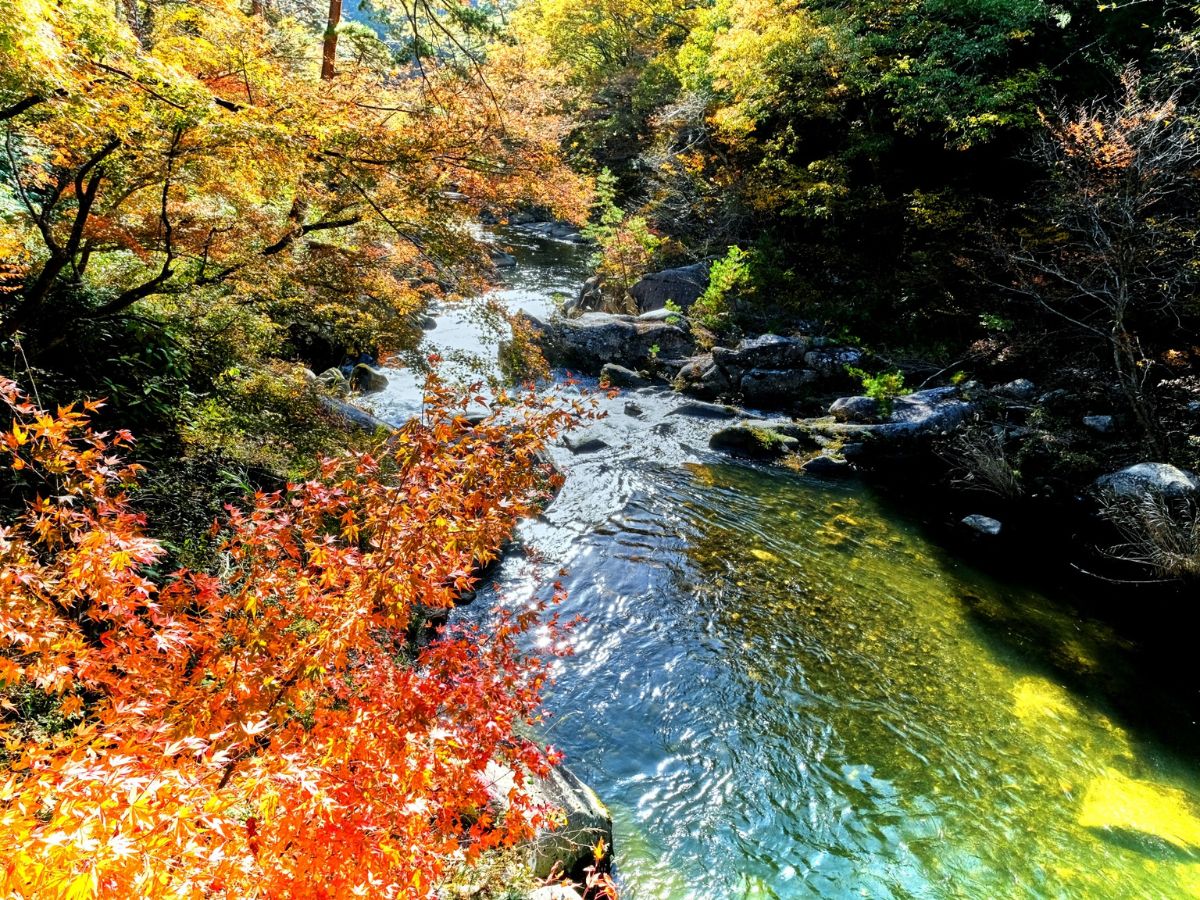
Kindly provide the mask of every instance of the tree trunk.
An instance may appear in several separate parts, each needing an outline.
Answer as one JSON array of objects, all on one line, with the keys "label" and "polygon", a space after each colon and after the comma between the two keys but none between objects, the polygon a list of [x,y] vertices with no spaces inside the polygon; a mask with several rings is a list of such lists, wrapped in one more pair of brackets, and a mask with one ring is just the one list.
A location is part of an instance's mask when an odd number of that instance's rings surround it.
[{"label": "tree trunk", "polygon": [[340,23],[342,8],[342,0],[330,0],[326,30],[324,35],[321,76],[322,80],[331,80],[335,74],[335,64],[338,35],[337,29]]}]

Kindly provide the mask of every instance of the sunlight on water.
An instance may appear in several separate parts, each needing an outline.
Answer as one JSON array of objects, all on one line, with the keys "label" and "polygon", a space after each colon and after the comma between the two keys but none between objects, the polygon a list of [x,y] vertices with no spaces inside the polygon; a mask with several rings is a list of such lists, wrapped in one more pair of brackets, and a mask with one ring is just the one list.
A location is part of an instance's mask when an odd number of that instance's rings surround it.
[{"label": "sunlight on water", "polygon": [[579,535],[580,497],[601,505],[603,476],[578,473],[569,522],[553,515],[530,529],[529,541],[571,567],[569,612],[589,616],[549,702],[559,717],[550,734],[615,811],[620,876],[631,900],[833,897],[1182,897],[1195,895],[1200,864],[1200,785],[1188,766],[1131,731],[1077,682],[1119,660],[1126,649],[1108,629],[1067,614],[1032,592],[999,584],[955,562],[863,489],[729,465],[654,466],[643,462],[636,477],[643,486],[604,527]]}]

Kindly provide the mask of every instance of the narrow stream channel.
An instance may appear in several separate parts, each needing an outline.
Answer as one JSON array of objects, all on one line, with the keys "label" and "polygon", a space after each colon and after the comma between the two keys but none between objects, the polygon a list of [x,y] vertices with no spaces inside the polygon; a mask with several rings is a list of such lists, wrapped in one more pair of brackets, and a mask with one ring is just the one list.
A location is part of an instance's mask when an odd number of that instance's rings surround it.
[{"label": "narrow stream channel", "polygon": [[[545,732],[614,812],[619,880],[628,900],[839,897],[1166,898],[1200,896],[1200,775],[1195,766],[1116,714],[1092,686],[1133,652],[1116,634],[1026,587],[994,580],[956,559],[867,487],[730,463],[707,450],[708,435],[720,424],[680,414],[681,399],[662,391],[641,391],[604,402],[609,417],[588,428],[608,446],[590,455],[555,451],[569,479],[557,501],[520,536],[535,556],[513,553],[499,571],[499,592],[486,592],[467,614],[524,598],[563,567],[570,596],[562,612],[586,616],[547,700],[552,719]],[[519,265],[497,298],[507,304],[545,313],[555,293],[572,292],[584,276],[584,250],[509,233]],[[452,311],[428,337],[431,346],[495,356],[478,326]],[[374,403],[381,416],[400,421],[420,408],[414,378],[393,372],[393,385]]]}]

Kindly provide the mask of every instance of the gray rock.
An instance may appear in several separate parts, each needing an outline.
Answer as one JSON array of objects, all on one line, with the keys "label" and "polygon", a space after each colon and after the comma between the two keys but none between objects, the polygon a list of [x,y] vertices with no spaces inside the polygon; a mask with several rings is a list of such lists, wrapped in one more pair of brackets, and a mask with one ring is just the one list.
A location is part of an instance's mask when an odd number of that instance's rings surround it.
[{"label": "gray rock", "polygon": [[804,363],[807,367],[815,371],[821,376],[827,378],[846,377],[846,367],[857,367],[863,363],[865,356],[861,350],[854,348],[843,347],[824,349],[812,350],[805,354]]},{"label": "gray rock", "polygon": [[741,415],[740,411],[734,407],[700,401],[688,401],[671,410],[669,414],[705,419],[729,419],[736,418]]},{"label": "gray rock", "polygon": [[1003,527],[1001,522],[993,518],[977,514],[967,516],[961,520],[961,524],[981,535],[992,537],[998,536],[1001,532]]},{"label": "gray rock", "polygon": [[563,441],[563,445],[574,454],[580,455],[594,453],[604,450],[610,445],[602,439],[597,437],[589,437],[585,435],[580,437],[572,436],[567,436]]},{"label": "gray rock", "polygon": [[1030,380],[1022,378],[994,388],[994,392],[998,395],[1010,399],[1024,402],[1033,400],[1036,394],[1036,386]]},{"label": "gray rock", "polygon": [[330,391],[335,395],[343,398],[349,395],[351,388],[350,383],[339,369],[335,367],[331,367],[323,372],[315,378]]},{"label": "gray rock", "polygon": [[664,308],[647,311],[640,314],[636,317],[638,321],[649,322],[668,322],[672,324],[681,324],[684,320],[684,316],[678,312]]},{"label": "gray rock", "polygon": [[748,405],[777,408],[791,406],[803,398],[806,387],[817,381],[818,377],[815,372],[805,369],[760,369],[756,368],[745,372],[741,379],[740,388],[744,400]]},{"label": "gray rock", "polygon": [[607,363],[602,368],[600,374],[601,379],[614,387],[627,388],[638,388],[650,386],[652,382],[635,371],[613,363]]},{"label": "gray rock", "polygon": [[645,312],[664,308],[669,300],[686,311],[704,293],[708,284],[709,263],[701,262],[687,266],[648,274],[632,286],[629,292],[637,304],[639,311]]},{"label": "gray rock", "polygon": [[587,239],[583,237],[578,227],[566,222],[537,220],[531,221],[519,221],[514,217],[510,219],[510,224],[518,226],[520,231],[546,239],[574,243],[586,243]]},{"label": "gray rock", "polygon": [[1083,416],[1082,421],[1083,425],[1090,430],[1098,434],[1105,435],[1112,434],[1115,430],[1115,421],[1114,417],[1107,415],[1095,415],[1091,416]]},{"label": "gray rock", "polygon": [[550,364],[577,368],[588,373],[597,373],[607,362],[633,369],[646,365],[657,354],[667,357],[688,357],[694,350],[692,339],[682,328],[662,322],[639,322],[632,317],[600,313],[586,313],[576,318],[554,318],[544,321],[525,313],[524,317],[533,328],[540,332],[539,342]]},{"label": "gray rock", "polygon": [[725,370],[715,363],[711,354],[704,354],[693,358],[679,370],[675,380],[675,388],[685,394],[705,400],[712,400],[735,393],[736,384]]},{"label": "gray rock", "polygon": [[624,414],[633,418],[642,418],[646,415],[644,409],[638,404],[632,401],[629,401],[624,404]]},{"label": "gray rock", "polygon": [[1135,499],[1150,495],[1156,495],[1169,500],[1192,499],[1200,492],[1200,479],[1193,473],[1165,463],[1146,462],[1127,467],[1119,471],[1102,476],[1095,481],[1093,486],[1100,493],[1120,499]]},{"label": "gray rock", "polygon": [[743,458],[763,460],[773,460],[800,449],[801,443],[797,438],[774,429],[769,423],[754,423],[744,422],[718,430],[711,438],[709,444],[710,448]]},{"label": "gray rock", "polygon": [[507,223],[514,226],[523,226],[535,223],[540,223],[545,221],[546,217],[542,211],[535,209],[524,209],[510,212],[507,217]]},{"label": "gray rock", "polygon": [[421,329],[426,331],[436,329],[438,324],[436,319],[432,316],[428,315],[421,315],[418,320],[418,324]]},{"label": "gray rock", "polygon": [[852,473],[852,464],[843,457],[834,456],[827,453],[823,453],[806,461],[800,468],[806,473],[823,477],[840,477]]},{"label": "gray rock", "polygon": [[582,312],[601,310],[604,302],[600,276],[593,276],[585,281],[574,301],[569,302],[564,308],[564,314],[573,315]]},{"label": "gray rock", "polygon": [[958,388],[951,386],[920,391],[897,398],[893,403],[892,411],[888,419],[889,423],[912,426],[916,430],[931,433],[947,433],[954,430],[975,407],[972,403],[960,399]]},{"label": "gray rock", "polygon": [[829,409],[830,414],[839,422],[866,424],[878,422],[880,410],[878,401],[866,396],[841,397],[833,403]]},{"label": "gray rock", "polygon": [[548,776],[533,785],[531,795],[535,801],[563,811],[565,820],[558,829],[540,831],[535,838],[531,853],[534,876],[545,879],[557,865],[560,872],[570,877],[581,877],[583,868],[594,863],[592,849],[601,839],[610,848],[613,841],[611,817],[607,809],[594,792],[567,768],[561,765],[553,767]]},{"label": "gray rock", "polygon": [[373,367],[361,363],[355,366],[350,377],[350,384],[354,389],[364,393],[373,393],[386,389],[389,383],[387,377]]},{"label": "gray rock", "polygon": [[862,424],[836,421],[832,418],[807,420],[801,426],[814,441],[835,440],[844,442],[843,455],[852,462],[865,464],[876,458],[890,458],[907,456],[928,444],[934,437],[952,433],[978,408],[977,402],[962,399],[955,388],[949,387],[916,392],[896,399],[893,404],[893,411],[886,421],[873,424]]},{"label": "gray rock", "polygon": [[727,368],[759,369],[780,369],[801,368],[805,367],[805,357],[811,346],[811,341],[807,338],[793,338],[770,334],[766,334],[757,337],[744,340],[734,349],[718,347],[712,351],[714,361]]},{"label": "gray rock", "polygon": [[498,249],[494,248],[489,251],[489,255],[494,265],[498,268],[513,268],[517,266],[517,260],[513,255]]}]

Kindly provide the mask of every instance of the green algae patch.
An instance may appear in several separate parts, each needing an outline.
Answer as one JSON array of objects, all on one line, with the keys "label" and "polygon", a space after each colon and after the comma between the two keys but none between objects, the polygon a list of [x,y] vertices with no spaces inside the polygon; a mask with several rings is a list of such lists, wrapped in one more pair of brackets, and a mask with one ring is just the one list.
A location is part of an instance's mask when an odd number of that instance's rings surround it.
[{"label": "green algae patch", "polygon": [[1157,840],[1181,849],[1200,850],[1200,819],[1193,804],[1184,792],[1176,788],[1134,779],[1112,769],[1089,783],[1082,802],[1078,823],[1086,828],[1120,832]]}]

